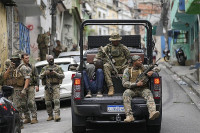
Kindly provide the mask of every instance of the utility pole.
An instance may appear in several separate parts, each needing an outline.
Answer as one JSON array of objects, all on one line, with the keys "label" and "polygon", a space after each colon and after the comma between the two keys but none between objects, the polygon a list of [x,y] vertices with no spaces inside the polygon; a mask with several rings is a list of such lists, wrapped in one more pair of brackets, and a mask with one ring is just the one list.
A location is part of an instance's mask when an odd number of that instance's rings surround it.
[{"label": "utility pole", "polygon": [[49,50],[49,54],[53,55],[51,54],[53,54],[52,50],[53,52],[53,48],[56,36],[56,17],[57,9],[56,9],[58,1],[56,0],[51,0],[51,14],[49,15],[53,15],[50,17],[52,18],[51,29],[50,44]]},{"label": "utility pole", "polygon": [[164,31],[165,41],[165,51],[169,50],[168,43],[168,19],[169,21],[168,14],[170,5],[170,1],[168,0],[161,0],[162,11],[161,12],[161,20],[163,23],[163,28],[165,32]]}]

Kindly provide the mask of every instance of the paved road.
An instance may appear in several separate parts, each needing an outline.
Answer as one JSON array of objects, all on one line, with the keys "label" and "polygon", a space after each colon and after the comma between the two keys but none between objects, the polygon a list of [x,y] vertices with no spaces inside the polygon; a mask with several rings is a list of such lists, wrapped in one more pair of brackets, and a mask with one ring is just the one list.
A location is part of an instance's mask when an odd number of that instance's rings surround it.
[{"label": "paved road", "polygon": [[[185,92],[184,91],[174,80],[176,77],[171,73],[165,67],[161,65],[162,72],[161,70],[160,74],[162,75],[163,81],[163,115],[161,133],[199,133],[200,131],[199,124],[200,126],[200,112],[192,102]],[[23,128],[22,133],[72,133],[71,128],[71,110],[69,102],[67,103],[62,103],[61,114],[61,118],[62,116],[61,122],[56,122],[52,121],[48,122],[46,121],[47,117],[47,112],[43,109],[38,111],[38,117],[39,123],[33,125],[29,124],[26,124],[24,130]],[[100,128],[93,130],[87,130],[87,133],[108,133],[112,132],[117,133],[124,133],[122,132],[130,133],[136,130],[137,129],[136,133],[146,133],[146,130],[143,124],[142,126],[139,125],[135,125],[135,127],[113,125],[115,126],[104,126]],[[188,86],[184,86],[182,87],[186,87]]]}]

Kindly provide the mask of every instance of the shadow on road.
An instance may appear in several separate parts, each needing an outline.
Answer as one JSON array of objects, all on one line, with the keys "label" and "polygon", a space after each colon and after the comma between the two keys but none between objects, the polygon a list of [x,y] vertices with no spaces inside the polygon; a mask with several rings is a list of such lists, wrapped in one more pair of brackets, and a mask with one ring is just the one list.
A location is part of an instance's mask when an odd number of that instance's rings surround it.
[{"label": "shadow on road", "polygon": [[134,133],[132,132],[137,133],[147,133],[146,129],[145,124],[124,124],[120,125],[116,124],[108,125],[101,125],[103,124],[96,126],[96,129],[94,125],[92,125],[94,129],[89,129],[88,128],[87,133],[110,133],[114,131],[114,133]]},{"label": "shadow on road", "polygon": [[[60,108],[71,107],[71,100],[62,100],[64,101],[60,101]],[[42,110],[46,109],[46,106],[44,101],[40,102],[36,102],[37,106],[37,110]],[[51,104],[54,106],[54,103]]]}]

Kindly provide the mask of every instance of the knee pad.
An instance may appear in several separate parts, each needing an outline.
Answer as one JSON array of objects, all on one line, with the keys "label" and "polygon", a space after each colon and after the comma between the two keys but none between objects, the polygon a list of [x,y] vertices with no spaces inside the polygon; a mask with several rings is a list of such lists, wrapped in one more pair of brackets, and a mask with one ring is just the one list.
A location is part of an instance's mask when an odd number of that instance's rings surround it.
[{"label": "knee pad", "polygon": [[55,107],[56,106],[60,106],[60,100],[59,99],[55,99],[54,102]]},{"label": "knee pad", "polygon": [[33,108],[35,104],[33,103],[35,102],[31,101],[28,103],[28,107],[31,108]]},{"label": "knee pad", "polygon": [[52,106],[51,101],[46,101],[45,103],[47,107],[51,107]]}]

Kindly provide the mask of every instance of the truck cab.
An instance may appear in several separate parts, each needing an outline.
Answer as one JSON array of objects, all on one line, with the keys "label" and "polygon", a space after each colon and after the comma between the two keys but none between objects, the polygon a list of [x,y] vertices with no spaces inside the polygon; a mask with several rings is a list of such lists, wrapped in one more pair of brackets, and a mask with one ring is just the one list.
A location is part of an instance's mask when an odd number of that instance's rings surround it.
[{"label": "truck cab", "polygon": [[[82,73],[85,68],[85,64],[93,64],[93,60],[98,51],[99,46],[104,46],[108,44],[110,35],[96,35],[87,37],[88,43],[88,49],[83,55],[83,41],[85,38],[83,35],[85,27],[93,25],[129,25],[133,26],[138,25],[143,26],[146,30],[146,51],[143,50],[141,44],[141,35],[121,35],[122,39],[120,42],[128,47],[132,56],[134,55],[138,55],[143,59],[144,65],[148,65],[152,64],[153,52],[154,44],[152,40],[152,26],[150,22],[146,20],[86,20],[81,24],[80,37],[80,64],[79,69],[76,73],[72,80],[72,93],[71,100],[72,122],[72,129],[73,133],[85,132],[88,127],[87,125],[94,124],[104,124],[102,123],[111,124],[127,124],[124,122],[125,116],[123,102],[123,92],[127,89],[123,87],[121,79],[116,77],[113,74],[112,79],[116,93],[112,96],[107,96],[108,90],[106,84],[104,88],[103,97],[99,98],[95,95],[91,98],[85,98],[86,93],[87,93],[83,83]],[[161,115],[157,119],[153,120],[149,120],[149,115],[145,99],[141,97],[136,97],[132,99],[132,109],[134,113],[135,121],[131,122],[132,124],[137,123],[146,123],[147,128],[149,132],[156,133],[160,132],[162,116],[162,79],[158,73],[151,77],[148,83],[149,87],[153,94],[156,106],[156,110],[160,111]],[[119,76],[123,76],[120,73]]]}]

